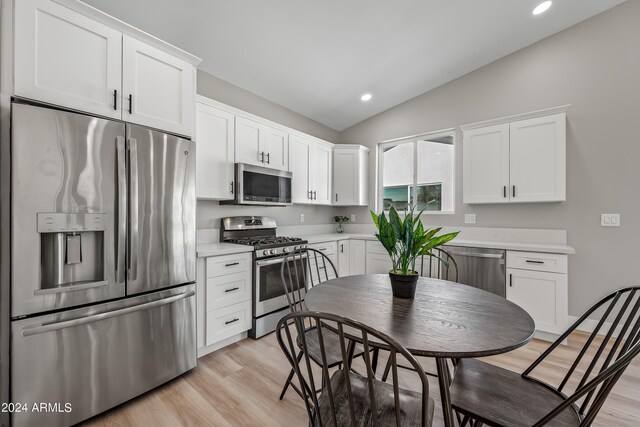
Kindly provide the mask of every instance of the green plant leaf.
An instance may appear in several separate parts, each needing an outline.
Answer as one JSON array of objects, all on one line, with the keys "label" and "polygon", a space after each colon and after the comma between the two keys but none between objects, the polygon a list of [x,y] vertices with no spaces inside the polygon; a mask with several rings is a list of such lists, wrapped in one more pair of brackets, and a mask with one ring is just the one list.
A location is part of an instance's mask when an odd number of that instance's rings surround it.
[{"label": "green plant leaf", "polygon": [[379,217],[375,212],[371,210],[370,212],[374,223],[377,229],[378,228],[379,230]]},{"label": "green plant leaf", "polygon": [[392,226],[397,240],[401,240],[403,237],[403,224],[401,219],[395,208],[392,205],[389,212],[389,221]]}]

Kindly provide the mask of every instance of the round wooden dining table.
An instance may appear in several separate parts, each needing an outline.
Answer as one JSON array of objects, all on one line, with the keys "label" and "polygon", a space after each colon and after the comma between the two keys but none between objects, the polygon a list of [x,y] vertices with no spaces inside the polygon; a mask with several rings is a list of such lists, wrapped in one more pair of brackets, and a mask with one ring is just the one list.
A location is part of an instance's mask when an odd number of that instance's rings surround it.
[{"label": "round wooden dining table", "polygon": [[434,357],[436,362],[445,426],[454,426],[449,390],[451,379],[446,359],[479,357],[505,353],[521,347],[532,339],[535,329],[534,321],[528,313],[518,306],[502,297],[467,285],[430,278],[419,278],[414,299],[393,298],[388,274],[348,276],[327,281],[310,289],[305,296],[305,304],[308,310],[335,314],[359,321],[394,338],[415,356]]}]

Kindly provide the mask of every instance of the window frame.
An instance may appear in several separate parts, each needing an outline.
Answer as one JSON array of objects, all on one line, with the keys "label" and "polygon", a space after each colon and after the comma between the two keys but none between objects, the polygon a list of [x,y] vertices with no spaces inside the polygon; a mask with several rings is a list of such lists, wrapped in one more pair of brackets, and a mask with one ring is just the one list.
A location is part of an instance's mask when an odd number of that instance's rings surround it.
[{"label": "window frame", "polygon": [[[456,210],[456,171],[457,133],[455,127],[416,135],[386,140],[378,143],[376,153],[376,165],[375,186],[376,190],[375,211],[378,212],[384,208],[383,196],[384,192],[383,182],[384,160],[383,154],[385,150],[402,144],[410,143],[414,146],[412,148],[413,164],[413,188],[417,187],[418,159],[418,142],[422,141],[450,136],[452,138],[453,156],[452,172],[453,180],[451,189],[453,202],[453,209],[449,211],[424,211],[423,215],[454,215]],[[417,198],[417,191],[413,190],[413,198],[411,202],[414,206]],[[402,216],[405,212],[399,212]],[[425,183],[426,186],[432,183]],[[383,212],[388,213],[388,211]]]}]

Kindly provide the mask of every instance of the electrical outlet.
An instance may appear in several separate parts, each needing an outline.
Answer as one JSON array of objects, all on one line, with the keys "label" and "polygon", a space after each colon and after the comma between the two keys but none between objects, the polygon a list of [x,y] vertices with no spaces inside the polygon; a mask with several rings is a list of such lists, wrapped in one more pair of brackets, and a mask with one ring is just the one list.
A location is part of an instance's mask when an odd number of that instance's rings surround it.
[{"label": "electrical outlet", "polygon": [[601,226],[606,227],[619,227],[620,225],[620,214],[601,214]]},{"label": "electrical outlet", "polygon": [[350,220],[351,222],[355,222],[356,220],[356,216],[355,214],[351,214],[350,216]]},{"label": "electrical outlet", "polygon": [[303,223],[304,221],[304,214],[300,214],[300,222]]},{"label": "electrical outlet", "polygon": [[465,223],[468,224],[475,224],[476,222],[476,214],[465,214]]}]

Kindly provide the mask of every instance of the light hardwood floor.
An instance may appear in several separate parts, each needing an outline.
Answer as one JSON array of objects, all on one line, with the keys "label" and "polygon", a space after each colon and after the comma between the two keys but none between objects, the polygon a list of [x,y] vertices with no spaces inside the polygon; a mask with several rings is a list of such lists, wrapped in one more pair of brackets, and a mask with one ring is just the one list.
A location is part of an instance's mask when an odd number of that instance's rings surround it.
[{"label": "light hardwood floor", "polygon": [[[275,333],[258,340],[247,339],[200,358],[196,368],[182,376],[150,392],[90,420],[84,425],[91,426],[288,426],[307,426],[308,422],[302,401],[291,389],[283,401],[278,400],[279,393],[290,368],[283,356],[275,338]],[[640,425],[640,360],[636,360],[627,370],[612,392],[594,424],[598,426],[634,427]],[[526,346],[508,354],[487,358],[484,360],[521,373],[548,345],[545,341],[534,340]],[[559,367],[569,365],[586,336],[578,332],[570,338],[567,346],[551,359],[550,366],[540,370],[539,376],[548,380],[556,379],[560,372]],[[432,381],[430,394],[436,402],[434,426],[442,426],[442,421],[436,381]],[[409,383],[412,373],[407,372],[405,375]]]}]

